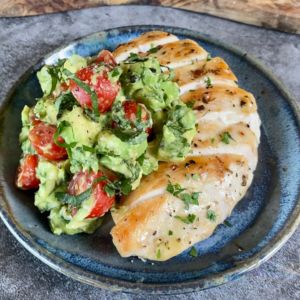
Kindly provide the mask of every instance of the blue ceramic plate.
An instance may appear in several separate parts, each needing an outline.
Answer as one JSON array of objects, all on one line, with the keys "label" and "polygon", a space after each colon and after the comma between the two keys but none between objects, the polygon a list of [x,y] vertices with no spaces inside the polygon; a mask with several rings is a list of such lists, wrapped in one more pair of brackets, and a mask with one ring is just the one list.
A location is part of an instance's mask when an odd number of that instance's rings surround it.
[{"label": "blue ceramic plate", "polygon": [[[282,85],[255,60],[241,51],[208,38],[195,32],[178,28],[147,26],[138,26],[114,29],[94,34],[76,41],[55,51],[47,56],[39,63],[26,72],[12,90],[1,110],[0,128],[1,186],[0,215],[4,223],[23,246],[38,258],[58,271],[83,282],[100,287],[131,292],[143,292],[168,294],[194,291],[219,285],[236,278],[267,260],[283,245],[299,224],[300,216],[299,190],[300,184],[300,145],[299,112],[294,101]],[[109,231],[113,224],[111,218],[107,217],[104,225],[94,235],[56,236],[51,234],[45,215],[40,214],[33,204],[33,193],[17,190],[14,185],[15,172],[20,154],[18,139],[21,125],[20,114],[24,104],[33,105],[35,100],[41,93],[35,73],[43,63],[51,64],[74,53],[84,56],[94,55],[101,49],[111,49],[138,36],[142,33],[154,29],[166,30],[182,38],[191,38],[198,42],[214,56],[219,56],[225,59],[239,79],[240,86],[252,92],[257,99],[260,116],[262,120],[262,136],[259,151],[259,161],[253,183],[246,196],[239,203],[228,220],[233,226],[220,225],[210,238],[195,245],[199,253],[199,257],[190,257],[187,251],[169,261],[161,263],[144,262],[136,258],[122,258],[113,246]]]}]

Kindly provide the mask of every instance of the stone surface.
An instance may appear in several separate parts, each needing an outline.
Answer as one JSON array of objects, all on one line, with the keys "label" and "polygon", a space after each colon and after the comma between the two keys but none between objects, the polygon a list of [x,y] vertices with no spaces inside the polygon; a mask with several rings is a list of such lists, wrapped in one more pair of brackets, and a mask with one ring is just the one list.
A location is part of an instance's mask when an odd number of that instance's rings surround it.
[{"label": "stone surface", "polygon": [[[203,15],[172,9],[144,6],[122,6],[118,7],[104,7],[51,15],[35,17],[0,19],[0,80],[1,84],[0,95],[0,102],[3,100],[11,85],[28,67],[36,62],[40,57],[59,46],[84,35],[104,29],[126,25],[149,24],[154,24],[176,26],[196,30],[212,37],[241,48],[260,59],[283,81],[295,97],[300,101],[300,36],[288,34],[262,29]],[[91,287],[71,280],[51,269],[27,252],[12,236],[0,221],[0,300],[19,299],[121,299],[148,299],[148,296],[131,295],[111,292]],[[193,294],[172,296],[172,299],[220,299],[224,300],[247,299],[300,299],[300,230],[298,230],[280,251],[266,263],[237,280],[220,287]],[[161,296],[162,300],[169,298]]]}]

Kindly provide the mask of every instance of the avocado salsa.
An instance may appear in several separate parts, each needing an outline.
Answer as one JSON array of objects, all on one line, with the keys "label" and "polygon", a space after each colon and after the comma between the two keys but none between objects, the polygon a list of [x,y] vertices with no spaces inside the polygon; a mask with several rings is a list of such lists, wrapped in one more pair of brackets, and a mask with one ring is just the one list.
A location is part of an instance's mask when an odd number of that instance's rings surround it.
[{"label": "avocado salsa", "polygon": [[37,75],[43,94],[32,108],[25,106],[21,114],[22,124],[20,139],[22,154],[16,180],[17,187],[25,190],[30,189],[36,190],[34,204],[42,212],[49,212],[50,227],[54,234],[74,234],[83,232],[92,233],[101,225],[103,217],[120,197],[128,194],[139,186],[141,178],[158,169],[159,162],[168,161],[182,161],[189,153],[195,132],[195,117],[193,111],[180,100],[179,87],[173,80],[172,70],[163,71],[159,61],[153,57],[145,57],[131,53],[128,59],[118,65],[109,51],[103,50],[95,57],[86,58],[75,54],[67,59],[61,59],[54,65],[44,65]]}]

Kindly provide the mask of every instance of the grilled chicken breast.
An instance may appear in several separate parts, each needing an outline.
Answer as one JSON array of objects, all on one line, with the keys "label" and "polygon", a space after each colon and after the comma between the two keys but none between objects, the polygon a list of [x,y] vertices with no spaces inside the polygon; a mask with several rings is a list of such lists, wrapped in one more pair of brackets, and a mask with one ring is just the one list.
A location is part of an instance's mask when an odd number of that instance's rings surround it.
[{"label": "grilled chicken breast", "polygon": [[[121,204],[111,212],[115,223],[111,233],[115,246],[122,257],[137,256],[147,259],[163,261],[177,255],[194,244],[209,237],[220,223],[228,217],[239,200],[244,196],[252,181],[253,175],[257,162],[257,152],[260,136],[260,121],[257,111],[256,101],[252,94],[242,89],[237,86],[237,79],[224,60],[218,57],[210,59],[207,52],[195,42],[190,40],[178,40],[175,36],[162,32],[156,32],[147,33],[128,43],[117,48],[114,54],[118,62],[127,58],[130,52],[140,53],[157,57],[161,64],[173,68],[175,73],[175,80],[180,87],[181,97],[184,102],[192,104],[197,120],[197,133],[192,142],[192,150],[189,156],[181,163],[160,163],[158,170],[142,179],[140,186],[124,199]],[[186,205],[182,200],[167,191],[169,183],[177,183],[189,193],[199,192],[199,205]],[[153,47],[157,47],[156,51],[148,51]]]}]

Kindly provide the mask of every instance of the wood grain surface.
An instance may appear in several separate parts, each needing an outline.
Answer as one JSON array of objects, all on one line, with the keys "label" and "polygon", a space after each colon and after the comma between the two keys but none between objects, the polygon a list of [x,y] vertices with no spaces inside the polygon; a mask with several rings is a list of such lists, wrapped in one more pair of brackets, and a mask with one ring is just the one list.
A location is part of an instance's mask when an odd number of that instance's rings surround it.
[{"label": "wood grain surface", "polygon": [[27,16],[58,12],[97,6],[104,5],[135,4],[143,4],[158,5],[170,7],[174,7],[196,12],[204,13],[236,21],[293,33],[300,33],[300,0],[238,0],[234,1],[230,0],[140,0],[51,0],[0,0],[0,16],[5,17]]}]

